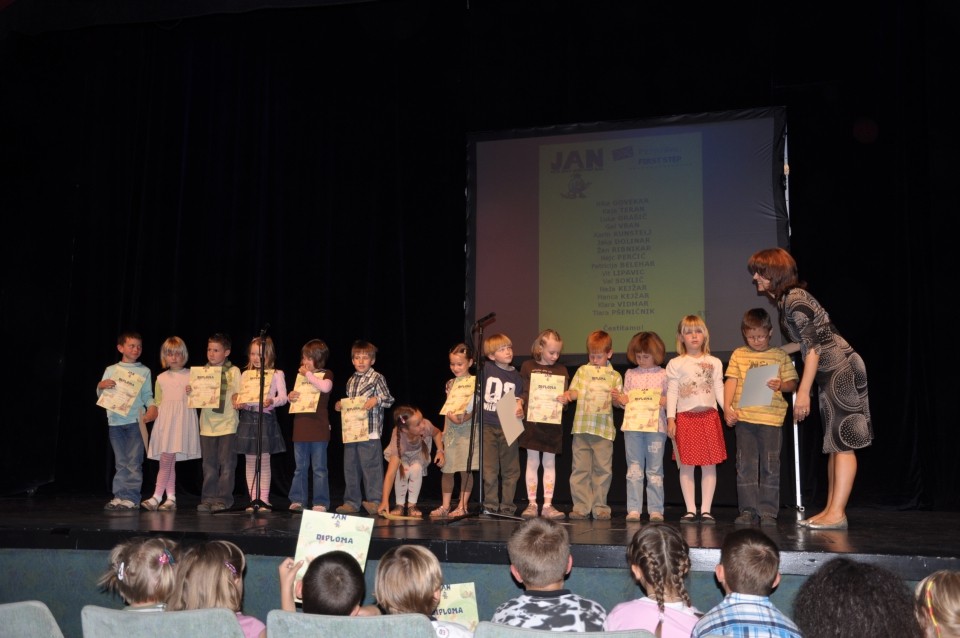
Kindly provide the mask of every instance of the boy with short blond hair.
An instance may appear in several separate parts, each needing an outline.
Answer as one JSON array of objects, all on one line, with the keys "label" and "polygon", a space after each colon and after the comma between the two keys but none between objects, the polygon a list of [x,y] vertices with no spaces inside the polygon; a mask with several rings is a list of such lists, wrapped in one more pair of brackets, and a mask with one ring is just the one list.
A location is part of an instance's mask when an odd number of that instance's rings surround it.
[{"label": "boy with short blond hair", "polygon": [[515,528],[508,541],[507,548],[511,563],[510,571],[514,578],[524,586],[524,593],[499,605],[492,618],[492,622],[532,629],[571,632],[602,631],[607,612],[601,604],[573,593],[565,587],[565,579],[572,569],[573,563],[567,529],[553,519],[540,517],[526,520]]},{"label": "boy with short blond hair", "polygon": [[[368,440],[344,444],[344,472],[345,480],[344,503],[335,510],[341,514],[357,514],[362,506],[368,514],[376,515],[382,497],[383,479],[383,451],[381,442],[384,409],[393,405],[394,399],[389,390],[385,377],[372,368],[376,361],[377,349],[371,342],[357,339],[351,347],[351,357],[356,372],[347,380],[346,394],[348,398],[366,398],[363,407],[367,414]],[[337,401],[334,409],[340,413],[342,407],[341,402]],[[361,484],[368,497],[365,501],[362,497]]]},{"label": "boy with short blond hair", "polygon": [[572,464],[570,485],[573,507],[568,517],[575,520],[589,519],[606,520],[611,519],[611,508],[606,502],[612,478],[612,457],[616,431],[613,418],[614,394],[619,395],[623,388],[622,375],[609,363],[613,353],[612,337],[606,331],[596,330],[587,337],[588,363],[580,366],[575,373],[568,390],[561,396],[561,403],[577,402],[572,431]]},{"label": "boy with short blond hair", "polygon": [[516,510],[515,499],[517,484],[520,478],[519,447],[518,439],[508,444],[505,437],[497,410],[500,401],[507,392],[513,391],[516,401],[515,416],[523,418],[523,403],[522,396],[523,382],[519,372],[512,364],[513,354],[512,340],[504,334],[498,333],[487,337],[483,343],[483,351],[487,359],[483,369],[483,385],[482,426],[481,430],[483,506],[484,513],[514,515]]},{"label": "boy with short blond hair", "polygon": [[143,378],[139,391],[126,414],[120,414],[111,410],[106,410],[109,440],[115,458],[115,473],[112,484],[113,499],[103,507],[107,510],[124,510],[139,509],[143,477],[142,466],[145,448],[140,426],[141,415],[144,423],[156,420],[158,409],[154,402],[153,387],[150,368],[139,362],[142,351],[142,338],[138,332],[126,331],[118,336],[116,348],[121,355],[120,362],[107,366],[97,387],[98,400],[104,391],[117,386],[114,376],[118,371],[133,373]]}]

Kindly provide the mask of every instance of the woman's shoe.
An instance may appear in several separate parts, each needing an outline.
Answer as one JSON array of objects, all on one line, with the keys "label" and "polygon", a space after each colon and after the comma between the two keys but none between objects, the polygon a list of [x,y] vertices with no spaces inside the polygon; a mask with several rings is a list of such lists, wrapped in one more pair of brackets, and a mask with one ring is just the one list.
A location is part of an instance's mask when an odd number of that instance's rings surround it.
[{"label": "woman's shoe", "polygon": [[829,523],[811,522],[806,525],[807,528],[813,530],[844,530],[848,529],[848,522],[845,515],[841,520],[835,523]]}]

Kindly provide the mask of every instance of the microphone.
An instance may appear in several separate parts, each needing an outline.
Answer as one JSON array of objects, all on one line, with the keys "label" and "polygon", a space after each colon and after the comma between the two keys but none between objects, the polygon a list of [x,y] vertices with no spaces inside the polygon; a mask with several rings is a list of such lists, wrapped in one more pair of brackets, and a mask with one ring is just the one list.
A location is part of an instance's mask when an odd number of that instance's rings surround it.
[{"label": "microphone", "polygon": [[263,327],[260,332],[260,336],[261,338],[265,336],[270,327],[270,323],[266,323]]},{"label": "microphone", "polygon": [[477,320],[475,325],[481,325],[496,317],[496,312],[491,312]]}]

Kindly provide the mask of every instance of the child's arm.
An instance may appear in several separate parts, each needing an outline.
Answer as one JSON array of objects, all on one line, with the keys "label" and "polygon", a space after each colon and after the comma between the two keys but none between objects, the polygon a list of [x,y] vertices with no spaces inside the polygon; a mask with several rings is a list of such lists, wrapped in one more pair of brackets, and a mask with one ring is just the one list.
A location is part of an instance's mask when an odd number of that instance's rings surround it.
[{"label": "child's arm", "polygon": [[282,370],[276,369],[273,376],[271,386],[270,396],[265,399],[265,407],[271,407],[276,408],[285,405],[289,402],[285,380],[285,376]]},{"label": "child's arm", "polygon": [[434,429],[433,440],[436,451],[434,461],[437,466],[442,468],[445,461],[445,453],[443,441],[443,432],[428,422],[429,425]]},{"label": "child's arm", "polygon": [[728,427],[733,427],[739,419],[736,411],[732,404],[738,384],[738,379],[734,377],[728,377],[724,384],[724,400],[723,407],[724,419]]},{"label": "child's arm", "polygon": [[294,591],[296,575],[303,564],[304,560],[294,562],[293,558],[285,558],[280,564],[278,568],[280,592],[281,604],[281,610],[295,612],[296,610]]},{"label": "child's arm", "polygon": [[400,465],[400,459],[398,454],[394,453],[389,459],[388,465],[385,471],[382,492],[382,499],[377,512],[382,515],[389,512],[389,502],[396,475]]}]

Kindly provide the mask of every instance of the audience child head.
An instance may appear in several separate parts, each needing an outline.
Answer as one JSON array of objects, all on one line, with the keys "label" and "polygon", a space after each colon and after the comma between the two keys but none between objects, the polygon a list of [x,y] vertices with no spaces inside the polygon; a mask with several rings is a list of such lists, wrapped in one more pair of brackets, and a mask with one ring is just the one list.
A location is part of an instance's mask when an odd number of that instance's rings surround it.
[{"label": "audience child head", "polygon": [[228,541],[215,540],[200,543],[189,547],[183,552],[176,585],[169,599],[169,610],[201,609],[213,607],[222,607],[237,611],[242,608],[243,588],[243,576],[246,564],[244,555],[238,546]]},{"label": "audience child head", "polygon": [[526,520],[515,528],[508,541],[507,548],[511,563],[511,572],[516,580],[528,590],[547,591],[563,589],[567,574],[572,570],[573,560],[570,550],[569,536],[566,528],[553,520],[538,517]]},{"label": "audience child head", "polygon": [[657,604],[658,608],[663,612],[665,602],[680,600],[688,607],[692,607],[691,599],[685,585],[685,580],[691,568],[688,544],[676,529],[663,523],[651,523],[635,533],[626,550],[627,562],[636,581]]},{"label": "audience child head", "polygon": [[98,586],[102,589],[118,595],[132,608],[147,607],[162,609],[168,596],[173,589],[175,584],[180,554],[178,543],[164,537],[137,537],[120,543],[114,547],[109,556],[109,565],[98,581]]},{"label": "audience child head", "polygon": [[913,596],[901,577],[884,568],[839,557],[827,562],[805,580],[799,589],[793,603],[793,618],[806,638],[834,638],[838,636],[896,636],[900,638],[916,638],[924,635],[916,616]]},{"label": "audience child head", "polygon": [[356,558],[347,552],[335,550],[320,555],[311,560],[301,581],[296,584],[296,595],[302,599],[303,613],[346,616],[358,615],[365,595],[365,582],[363,572]]},{"label": "audience child head", "polygon": [[960,638],[960,571],[950,570],[940,570],[931,574],[918,583],[915,594],[917,616],[927,638]]},{"label": "audience child head", "polygon": [[431,551],[419,545],[404,544],[392,547],[385,552],[379,561],[375,577],[375,596],[377,603],[386,614],[418,613],[432,616],[440,599],[443,577],[439,561]]},{"label": "audience child head", "polygon": [[733,592],[758,596],[768,596],[780,582],[780,559],[779,548],[767,535],[757,529],[745,528],[727,534],[722,544],[720,562],[716,568],[716,575],[727,594]]}]

